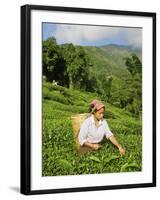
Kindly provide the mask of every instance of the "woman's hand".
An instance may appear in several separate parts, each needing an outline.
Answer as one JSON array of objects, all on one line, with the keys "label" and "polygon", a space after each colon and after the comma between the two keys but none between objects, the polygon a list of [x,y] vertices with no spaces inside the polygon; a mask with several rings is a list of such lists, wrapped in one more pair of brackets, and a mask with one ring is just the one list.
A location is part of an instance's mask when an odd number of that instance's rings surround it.
[{"label": "woman's hand", "polygon": [[121,156],[124,155],[125,155],[125,149],[121,146],[118,148]]},{"label": "woman's hand", "polygon": [[97,150],[102,146],[99,144],[92,144],[91,148],[95,150]]},{"label": "woman's hand", "polygon": [[95,144],[87,142],[85,142],[84,145],[85,146],[89,147],[95,150],[99,149],[101,146],[100,144],[95,143]]}]

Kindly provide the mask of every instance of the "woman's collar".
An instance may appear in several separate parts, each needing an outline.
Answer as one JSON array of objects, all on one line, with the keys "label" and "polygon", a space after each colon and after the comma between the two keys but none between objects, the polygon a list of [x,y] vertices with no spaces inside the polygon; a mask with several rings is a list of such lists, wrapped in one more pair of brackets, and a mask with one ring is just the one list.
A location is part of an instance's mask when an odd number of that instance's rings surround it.
[{"label": "woman's collar", "polygon": [[[94,116],[92,113],[91,118],[92,123],[96,124],[95,123],[95,121]],[[102,120],[102,119],[98,121],[100,122],[98,122],[100,126],[102,124]]]}]

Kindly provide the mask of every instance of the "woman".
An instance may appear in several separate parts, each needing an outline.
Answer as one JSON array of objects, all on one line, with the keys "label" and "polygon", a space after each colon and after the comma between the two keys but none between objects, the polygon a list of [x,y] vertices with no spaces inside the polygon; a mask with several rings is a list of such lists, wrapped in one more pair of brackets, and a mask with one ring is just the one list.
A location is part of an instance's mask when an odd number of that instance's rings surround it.
[{"label": "woman", "polygon": [[118,149],[121,155],[123,155],[125,154],[125,150],[122,146],[117,140],[113,134],[110,130],[108,125],[105,119],[103,119],[104,114],[105,110],[105,107],[103,103],[97,100],[95,100],[91,102],[90,107],[90,111],[91,115],[82,123],[79,134],[79,142],[81,147],[88,147],[95,150],[99,149],[101,146],[99,143],[103,140],[104,136],[112,142]]}]

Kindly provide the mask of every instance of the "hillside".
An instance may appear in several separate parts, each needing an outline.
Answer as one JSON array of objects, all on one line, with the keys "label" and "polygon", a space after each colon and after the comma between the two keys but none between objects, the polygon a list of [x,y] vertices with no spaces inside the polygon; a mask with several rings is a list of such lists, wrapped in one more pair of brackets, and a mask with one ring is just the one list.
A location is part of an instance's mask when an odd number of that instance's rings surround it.
[{"label": "hillside", "polygon": [[120,157],[118,151],[109,141],[105,140],[102,143],[102,148],[97,151],[91,151],[84,155],[79,156],[76,147],[73,136],[73,131],[71,123],[71,115],[79,113],[84,113],[88,112],[88,104],[94,99],[100,99],[96,93],[84,92],[74,89],[70,89],[57,85],[52,84],[43,80],[43,151],[43,164],[42,175],[45,176],[68,175],[101,173],[137,171],[141,171],[142,163],[142,127],[141,120],[134,117],[131,113],[119,108],[113,106],[107,103],[106,106],[105,116],[112,132],[113,132],[119,141],[126,149],[126,154],[124,157]]},{"label": "hillside", "polygon": [[130,112],[132,112],[136,117],[141,118],[142,110],[142,63],[137,55],[141,56],[141,51],[137,49],[137,50],[129,46],[115,45],[112,44],[99,47],[90,46],[76,46],[71,43],[61,44],[63,45],[58,45],[55,38],[52,37],[43,42],[43,74],[47,80],[51,82],[56,81],[60,85],[67,88],[96,93],[102,100],[120,108],[124,108]]},{"label": "hillside", "polygon": [[124,60],[123,58],[129,56],[133,53],[135,53],[141,60],[141,50],[139,49],[134,49],[130,46],[117,45],[113,44],[108,44],[110,45],[106,45],[99,47],[94,47],[90,46],[86,47],[83,47],[89,56],[94,66],[94,70],[99,74],[107,73],[109,75],[113,75],[120,78],[122,76],[130,76],[130,75],[125,65]]}]

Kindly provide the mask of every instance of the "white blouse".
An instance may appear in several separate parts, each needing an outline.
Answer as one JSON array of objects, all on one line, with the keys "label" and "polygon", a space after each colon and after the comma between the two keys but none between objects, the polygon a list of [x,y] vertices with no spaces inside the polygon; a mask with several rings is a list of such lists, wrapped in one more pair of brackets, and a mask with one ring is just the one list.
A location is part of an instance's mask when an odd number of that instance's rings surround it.
[{"label": "white blouse", "polygon": [[85,120],[82,124],[80,128],[79,137],[79,142],[82,147],[85,142],[94,143],[98,143],[102,141],[105,135],[107,139],[108,138],[112,136],[113,134],[110,130],[106,120],[105,119],[101,119],[99,122],[98,128],[95,123],[94,116],[92,115],[86,119]]}]

